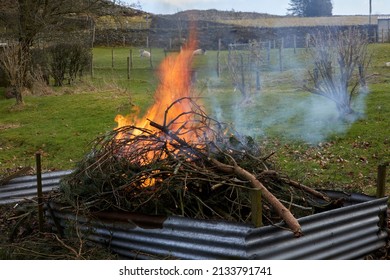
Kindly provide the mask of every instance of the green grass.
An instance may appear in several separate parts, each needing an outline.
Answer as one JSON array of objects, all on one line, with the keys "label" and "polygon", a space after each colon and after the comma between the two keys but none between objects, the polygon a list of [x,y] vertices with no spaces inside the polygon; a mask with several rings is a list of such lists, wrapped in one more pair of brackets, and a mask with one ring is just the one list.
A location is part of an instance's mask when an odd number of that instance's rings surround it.
[{"label": "green grass", "polygon": [[112,129],[115,125],[114,116],[124,107],[119,107],[128,103],[129,95],[111,92],[101,93],[67,94],[58,96],[26,97],[26,106],[21,110],[11,109],[14,101],[6,100],[1,101],[1,110],[2,114],[1,125],[12,127],[1,131],[0,145],[2,150],[0,160],[2,166],[13,167],[21,165],[33,165],[35,151],[41,150],[44,154],[44,165],[48,168],[70,168],[87,150],[87,144],[100,134]]},{"label": "green grass", "polygon": [[[389,133],[390,105],[390,69],[383,66],[390,58],[390,44],[371,45],[373,53],[369,93],[366,99],[366,109],[363,117],[352,124],[339,123],[337,130],[333,125],[339,121],[334,117],[323,118],[319,111],[313,118],[306,118],[303,112],[313,96],[298,89],[300,79],[306,65],[303,61],[304,50],[299,50],[296,55],[290,50],[285,50],[285,71],[279,72],[276,49],[271,53],[272,65],[262,72],[262,90],[247,103],[239,105],[242,100],[239,93],[235,91],[225,65],[227,54],[221,53],[222,75],[219,79],[216,72],[216,51],[208,51],[206,56],[196,57],[194,63],[197,73],[196,87],[209,114],[219,117],[222,121],[230,123],[243,133],[253,134],[264,146],[264,153],[277,152],[271,159],[276,167],[295,179],[320,188],[352,189],[371,194],[375,193],[376,169],[379,164],[390,160],[390,137]],[[133,105],[140,106],[142,114],[153,102],[153,94],[158,83],[157,72],[158,66],[165,56],[161,49],[152,49],[153,59],[153,68],[150,67],[149,59],[139,57],[139,49],[133,48],[133,67],[128,81],[126,58],[129,54],[129,48],[115,48],[113,68],[111,48],[95,48],[94,53],[94,75],[93,79],[85,78],[79,85],[56,89],[56,94],[48,96],[26,96],[24,108],[14,108],[14,101],[0,97],[0,173],[6,173],[20,166],[34,166],[34,154],[40,149],[43,153],[43,165],[45,169],[70,169],[89,151],[89,143],[99,136],[113,129],[116,125],[114,119],[116,114],[129,114]],[[388,180],[388,194],[390,185]],[[315,140],[314,145],[310,140]]]}]

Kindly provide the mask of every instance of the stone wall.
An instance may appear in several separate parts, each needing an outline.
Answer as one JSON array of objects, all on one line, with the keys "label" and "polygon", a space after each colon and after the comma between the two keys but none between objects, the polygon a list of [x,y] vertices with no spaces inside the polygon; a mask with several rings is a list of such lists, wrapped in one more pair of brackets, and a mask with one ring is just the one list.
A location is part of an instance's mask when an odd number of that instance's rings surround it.
[{"label": "stone wall", "polygon": [[[221,39],[221,45],[222,49],[227,49],[228,45],[232,43],[246,43],[250,40],[255,40],[263,42],[271,42],[273,46],[277,46],[283,37],[284,47],[293,47],[295,43],[298,48],[306,46],[306,39],[308,34],[316,34],[319,32],[335,32],[348,29],[351,26],[324,26],[302,27],[281,27],[277,28],[255,27],[244,27],[227,25],[208,22],[197,22],[197,32],[198,44],[200,48],[211,49],[218,49],[219,39]],[[173,22],[165,22],[162,24],[153,24],[150,29],[118,30],[105,30],[96,32],[95,46],[122,46],[153,47],[166,48],[173,47],[184,38],[188,38],[189,26],[185,23],[179,26]],[[377,41],[377,25],[359,25],[358,28],[369,34],[373,41]]]}]

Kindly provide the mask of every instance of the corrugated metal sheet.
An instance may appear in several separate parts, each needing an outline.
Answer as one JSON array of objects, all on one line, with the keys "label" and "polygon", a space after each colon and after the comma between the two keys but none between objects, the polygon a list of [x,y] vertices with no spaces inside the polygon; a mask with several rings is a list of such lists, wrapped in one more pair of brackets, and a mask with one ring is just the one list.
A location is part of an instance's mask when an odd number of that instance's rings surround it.
[{"label": "corrugated metal sheet", "polygon": [[92,241],[108,246],[114,252],[125,257],[141,259],[169,257],[183,259],[357,259],[385,246],[387,241],[386,219],[387,205],[388,198],[375,199],[362,195],[350,195],[342,193],[330,192],[332,196],[344,197],[348,206],[313,215],[299,219],[304,233],[303,237],[295,238],[291,232],[282,228],[282,224],[258,228],[254,228],[247,224],[240,224],[221,221],[198,220],[172,216],[165,219],[161,217],[148,218],[146,223],[139,223],[145,219],[142,215],[132,214],[109,214],[92,219],[78,216],[61,208],[53,203],[49,203],[46,209],[46,214],[54,229],[56,223],[62,227],[77,223],[86,237]]},{"label": "corrugated metal sheet", "polygon": [[[299,219],[303,231],[305,235],[301,238],[296,239],[292,239],[288,232],[280,230],[274,227],[266,229],[256,229],[251,232],[247,240],[253,257],[257,259],[350,259],[359,258],[375,250],[385,246],[387,236],[386,225],[387,203],[387,198],[383,198],[365,202],[313,215]],[[264,235],[271,237],[267,239]]]},{"label": "corrugated metal sheet", "polygon": [[[20,177],[13,179],[6,185],[0,186],[0,205],[15,203],[24,199],[29,199],[33,198],[37,196],[37,179],[35,175],[27,176]],[[59,188],[59,182],[62,177],[71,173],[71,169],[66,171],[60,171],[45,173],[42,174],[42,189],[43,193],[49,192],[53,189]]]}]

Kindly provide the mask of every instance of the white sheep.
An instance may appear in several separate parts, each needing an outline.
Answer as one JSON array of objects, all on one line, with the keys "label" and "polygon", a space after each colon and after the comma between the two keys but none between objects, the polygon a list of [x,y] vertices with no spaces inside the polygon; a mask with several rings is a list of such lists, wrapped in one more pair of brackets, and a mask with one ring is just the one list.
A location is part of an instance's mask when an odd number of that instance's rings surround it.
[{"label": "white sheep", "polygon": [[151,53],[147,51],[146,52],[143,48],[141,51],[140,49],[140,57],[150,57],[151,55]]},{"label": "white sheep", "polygon": [[206,51],[205,49],[198,49],[193,51],[193,55],[203,55],[207,52]]},{"label": "white sheep", "polygon": [[386,62],[385,65],[386,67],[390,67],[390,62]]}]

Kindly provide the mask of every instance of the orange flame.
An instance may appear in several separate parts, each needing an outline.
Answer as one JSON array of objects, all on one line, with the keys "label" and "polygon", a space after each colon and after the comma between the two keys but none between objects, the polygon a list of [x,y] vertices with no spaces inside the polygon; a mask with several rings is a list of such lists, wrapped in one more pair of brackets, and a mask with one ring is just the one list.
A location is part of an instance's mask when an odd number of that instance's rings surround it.
[{"label": "orange flame", "polygon": [[[121,115],[116,115],[115,120],[118,124],[117,129],[126,126],[132,125],[137,127],[154,131],[158,130],[150,125],[150,121],[163,125],[169,123],[180,115],[180,122],[170,127],[173,130],[178,129],[180,125],[185,123],[192,117],[188,114],[181,114],[184,112],[188,112],[192,109],[189,101],[178,102],[167,110],[172,103],[182,98],[190,97],[191,93],[191,69],[193,53],[196,47],[196,42],[194,28],[191,28],[190,37],[188,43],[178,54],[168,56],[161,64],[159,68],[159,74],[160,82],[157,88],[154,96],[155,102],[148,110],[146,114],[140,118],[135,114],[125,116]],[[187,133],[182,137],[187,141],[191,140],[191,133]],[[134,136],[142,131],[134,131]]]}]

